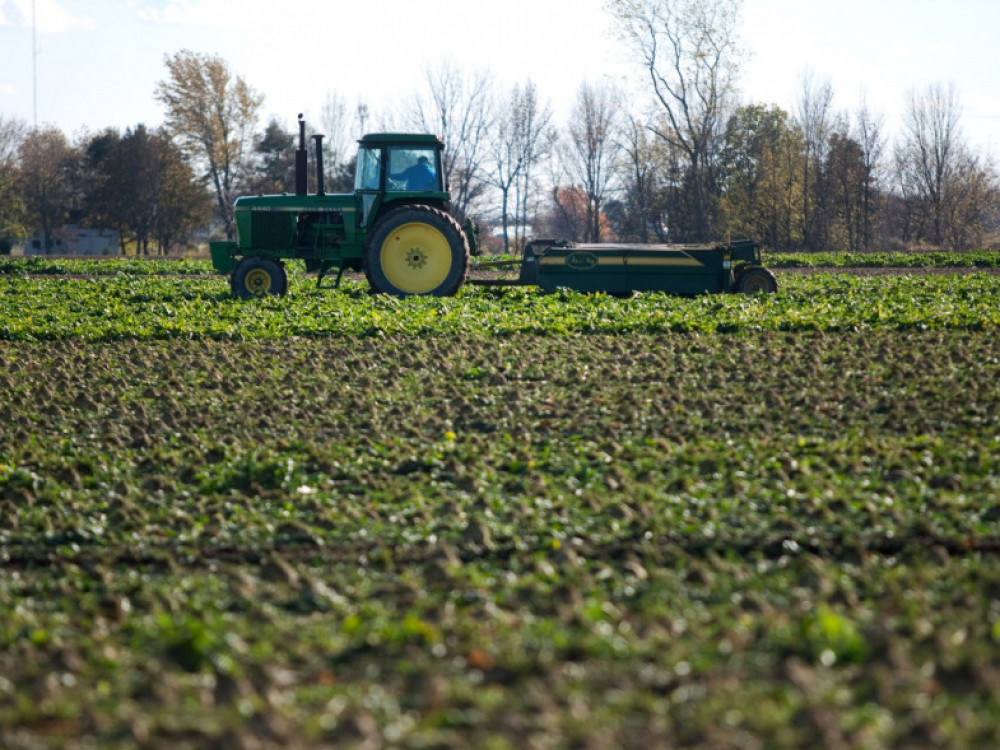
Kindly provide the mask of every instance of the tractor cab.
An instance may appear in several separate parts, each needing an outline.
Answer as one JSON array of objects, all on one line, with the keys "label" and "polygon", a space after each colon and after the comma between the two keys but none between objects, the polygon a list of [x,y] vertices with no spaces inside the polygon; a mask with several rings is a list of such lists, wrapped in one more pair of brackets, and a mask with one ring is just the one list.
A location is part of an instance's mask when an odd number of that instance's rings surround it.
[{"label": "tractor cab", "polygon": [[[359,150],[355,187],[356,191],[372,190],[377,191],[382,189],[382,177],[385,176],[385,190],[391,192],[429,192],[440,193],[444,192],[441,176],[440,159],[440,150],[434,147],[418,146],[391,146],[386,148],[362,145]],[[383,161],[386,167],[383,173]]]},{"label": "tractor cab", "polygon": [[446,189],[443,183],[441,157],[444,143],[435,135],[414,134],[376,133],[364,136],[359,142],[355,190],[384,190],[388,192],[421,192],[444,193]]},{"label": "tractor cab", "polygon": [[422,134],[374,133],[360,139],[355,179],[355,194],[360,204],[360,222],[363,227],[371,227],[371,222],[393,204],[417,202],[444,209],[449,197],[442,176],[442,157],[443,143],[437,136]]}]

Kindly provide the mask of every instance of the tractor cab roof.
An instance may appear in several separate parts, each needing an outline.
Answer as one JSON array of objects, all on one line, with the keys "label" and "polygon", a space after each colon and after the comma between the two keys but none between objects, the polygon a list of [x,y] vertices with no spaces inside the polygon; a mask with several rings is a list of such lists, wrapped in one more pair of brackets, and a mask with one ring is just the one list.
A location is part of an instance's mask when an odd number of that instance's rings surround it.
[{"label": "tractor cab roof", "polygon": [[420,145],[442,147],[443,143],[439,136],[420,133],[370,133],[362,137],[358,142],[364,146],[403,145]]}]

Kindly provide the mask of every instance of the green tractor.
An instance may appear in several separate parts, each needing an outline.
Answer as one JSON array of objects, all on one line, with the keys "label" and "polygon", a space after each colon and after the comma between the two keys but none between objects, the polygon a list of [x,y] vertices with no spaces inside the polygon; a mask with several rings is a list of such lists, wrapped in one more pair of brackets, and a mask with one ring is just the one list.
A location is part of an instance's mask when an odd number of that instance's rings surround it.
[{"label": "green tractor", "polygon": [[[295,194],[242,197],[234,204],[238,241],[211,242],[212,265],[222,274],[229,274],[232,293],[242,298],[286,294],[288,283],[283,263],[289,260],[304,260],[307,270],[318,272],[318,283],[335,270],[338,284],[345,270],[364,271],[373,290],[394,295],[452,295],[468,280],[470,250],[475,251],[476,233],[471,221],[463,229],[448,211],[449,192],[442,180],[442,140],[430,134],[368,134],[359,141],[354,193],[326,195],[323,182],[322,135],[315,135],[317,191],[308,194],[305,125],[299,114],[299,147],[296,153]],[[547,290],[564,287],[586,292],[628,294],[634,291],[659,291],[676,294],[776,292],[776,277],[762,265],[760,246],[747,240],[710,245],[674,245],[578,244],[552,239],[535,239],[527,245],[521,259],[479,263],[477,269],[521,268],[517,278],[477,278],[474,284],[535,286]]]},{"label": "green tractor", "polygon": [[229,276],[232,293],[245,299],[267,294],[284,295],[289,285],[283,263],[290,260],[304,260],[306,268],[319,273],[319,283],[330,272],[337,271],[337,283],[345,270],[364,271],[373,290],[396,295],[426,294],[441,296],[453,295],[468,277],[470,243],[476,242],[472,225],[464,230],[448,212],[449,193],[442,180],[442,140],[436,136],[423,134],[369,134],[360,139],[354,193],[326,195],[324,188],[322,154],[322,135],[315,135],[317,190],[313,195],[307,192],[307,157],[304,120],[299,114],[299,147],[296,153],[296,194],[240,197],[234,205],[238,241],[213,242],[210,246],[214,269]]}]

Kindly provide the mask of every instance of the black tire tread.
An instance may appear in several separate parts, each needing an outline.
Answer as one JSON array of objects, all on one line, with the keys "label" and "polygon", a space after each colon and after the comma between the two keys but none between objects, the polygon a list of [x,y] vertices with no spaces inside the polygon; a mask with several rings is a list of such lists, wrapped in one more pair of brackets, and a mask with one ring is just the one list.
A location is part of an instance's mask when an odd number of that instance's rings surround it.
[{"label": "black tire tread", "polygon": [[740,293],[748,293],[746,287],[748,280],[755,277],[766,279],[767,289],[762,291],[768,294],[777,292],[778,287],[777,280],[774,274],[768,269],[761,266],[748,266],[740,269],[734,281],[734,290]]},{"label": "black tire tread", "polygon": [[278,280],[277,289],[269,293],[279,296],[284,296],[288,290],[288,280],[284,265],[281,260],[259,255],[252,255],[241,258],[234,269],[230,277],[230,289],[233,295],[245,299],[250,299],[254,297],[245,286],[244,280],[248,271],[263,265],[272,266],[278,273]]}]

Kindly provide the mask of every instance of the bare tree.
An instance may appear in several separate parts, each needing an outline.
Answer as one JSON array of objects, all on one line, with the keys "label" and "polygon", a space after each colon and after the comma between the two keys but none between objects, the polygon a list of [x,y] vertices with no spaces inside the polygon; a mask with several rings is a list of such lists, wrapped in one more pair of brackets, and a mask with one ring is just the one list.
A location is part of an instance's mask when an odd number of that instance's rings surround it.
[{"label": "bare tree", "polygon": [[485,157],[487,138],[494,119],[495,84],[491,73],[485,70],[465,71],[447,59],[435,68],[428,67],[425,71],[426,92],[413,98],[410,107],[409,120],[413,127],[442,136],[445,145],[443,160],[444,179],[451,192],[453,211],[460,220],[464,220],[487,189],[481,174]]},{"label": "bare tree", "polygon": [[355,139],[364,133],[352,134],[351,125],[347,102],[337,92],[328,92],[321,109],[320,120],[320,126],[326,137],[324,143],[324,149],[327,160],[331,165],[338,164],[348,159],[354,150]]},{"label": "bare tree", "polygon": [[656,165],[655,150],[649,140],[650,129],[639,119],[629,114],[620,124],[618,137],[619,143],[618,147],[622,157],[617,163],[625,193],[623,224],[619,229],[619,233],[633,235],[643,243],[649,242],[649,227],[655,201]]},{"label": "bare tree", "polygon": [[24,121],[6,117],[0,114],[0,165],[6,169],[15,163],[18,150],[28,131],[28,127]]},{"label": "bare tree", "polygon": [[615,176],[619,149],[615,138],[621,109],[619,92],[609,85],[594,85],[584,82],[580,87],[568,127],[568,138],[562,151],[562,158],[573,177],[574,183],[581,185],[586,193],[586,238],[595,243],[601,241],[601,212]]},{"label": "bare tree", "polygon": [[873,246],[873,228],[880,206],[880,190],[881,164],[885,146],[883,134],[885,116],[872,112],[868,107],[866,99],[863,95],[856,119],[857,142],[861,145],[864,168],[864,180],[861,211],[862,215],[861,242],[863,249],[868,250]]},{"label": "bare tree", "polygon": [[802,74],[798,104],[798,120],[804,139],[804,152],[802,158],[802,235],[805,246],[809,249],[822,250],[828,246],[826,208],[829,201],[824,189],[822,170],[826,160],[831,128],[831,112],[833,89],[829,80],[816,81],[812,72],[807,70]]},{"label": "bare tree", "polygon": [[337,92],[328,92],[321,110],[320,127],[326,137],[323,143],[325,181],[330,191],[347,191],[351,188],[350,164],[356,153],[356,139],[365,133],[353,133],[351,117],[347,103]]},{"label": "bare tree", "polygon": [[515,179],[515,241],[518,247],[522,247],[526,238],[527,228],[531,221],[529,214],[536,214],[540,199],[534,171],[536,165],[551,154],[558,135],[551,126],[552,112],[549,105],[540,103],[536,85],[528,80],[519,96],[514,98],[514,111],[522,154],[521,159],[522,167]]},{"label": "bare tree", "polygon": [[922,234],[934,244],[941,245],[944,239],[946,209],[945,205],[946,187],[957,169],[957,162],[964,145],[961,140],[959,123],[961,110],[957,88],[953,85],[933,84],[922,92],[910,91],[903,122],[904,136],[896,151],[896,160],[904,193],[911,192],[919,198],[924,228]]},{"label": "bare tree", "polygon": [[898,195],[906,221],[902,228],[902,240],[926,241],[955,249],[966,249],[982,242],[988,226],[996,226],[998,186],[995,165],[972,152],[962,137],[960,125],[961,107],[957,90],[954,85],[933,84],[921,92],[910,92],[903,123],[904,133],[895,150],[895,166]]},{"label": "bare tree", "polygon": [[[534,84],[529,81],[525,86],[515,85],[506,99],[502,101],[489,136],[484,170],[486,182],[499,191],[501,198],[501,218],[505,252],[509,252],[511,246],[509,231],[512,222],[515,229],[514,244],[518,244],[523,238],[520,233],[527,220],[528,208],[531,203],[533,166],[547,154],[552,145],[551,111],[548,106],[540,106]],[[512,199],[514,214],[510,213]]]},{"label": "bare tree", "polygon": [[615,17],[620,34],[636,53],[649,78],[655,99],[662,110],[664,126],[651,126],[657,136],[683,152],[688,162],[690,188],[693,192],[694,234],[700,242],[710,238],[711,161],[721,129],[721,121],[734,98],[741,52],[736,30],[742,7],[742,0],[606,0],[606,7]]},{"label": "bare tree", "polygon": [[212,185],[227,238],[232,239],[235,235],[233,205],[237,196],[250,177],[250,160],[254,131],[264,98],[238,76],[234,77],[225,61],[219,57],[183,50],[166,59],[168,79],[157,84],[155,96],[167,109],[166,130],[186,155],[208,179]]},{"label": "bare tree", "polygon": [[963,145],[959,150],[951,178],[946,184],[943,205],[944,218],[943,222],[944,244],[954,250],[973,249],[983,245],[988,229],[1000,226],[1000,185],[995,165],[988,159],[976,154]]},{"label": "bare tree", "polygon": [[501,201],[500,210],[504,252],[509,254],[510,248],[509,226],[511,222],[510,201],[515,182],[523,167],[523,159],[524,155],[519,143],[519,131],[513,106],[520,94],[519,88],[515,86],[507,100],[503,102],[499,110],[499,114],[490,133],[487,148],[486,181],[499,192]]}]

